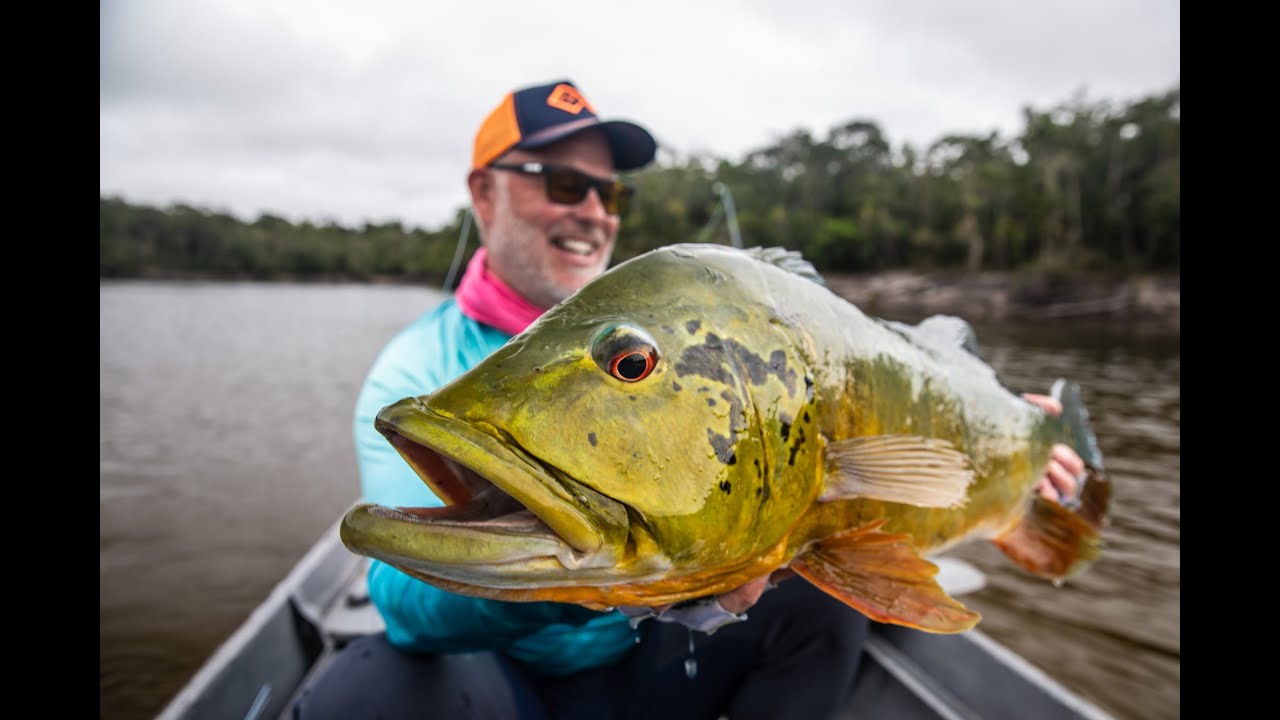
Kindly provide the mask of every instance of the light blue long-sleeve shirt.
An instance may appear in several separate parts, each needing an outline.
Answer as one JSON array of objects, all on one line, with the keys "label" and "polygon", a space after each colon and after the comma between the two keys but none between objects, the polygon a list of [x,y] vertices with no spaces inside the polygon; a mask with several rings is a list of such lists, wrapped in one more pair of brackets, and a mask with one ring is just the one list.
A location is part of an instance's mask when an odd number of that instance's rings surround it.
[{"label": "light blue long-sleeve shirt", "polygon": [[[562,675],[620,660],[634,644],[636,636],[626,617],[616,612],[600,613],[574,605],[548,602],[514,603],[468,597],[438,589],[379,561],[373,561],[368,578],[371,599],[385,621],[388,640],[399,649],[428,653],[498,650],[526,663],[534,671],[551,675]],[[401,330],[380,353],[370,369],[357,400],[354,417],[354,437],[363,500],[389,506],[438,506],[443,505],[374,426],[375,415],[384,407],[407,397],[427,394],[465,372],[503,345],[512,336],[465,316],[451,297]]]}]

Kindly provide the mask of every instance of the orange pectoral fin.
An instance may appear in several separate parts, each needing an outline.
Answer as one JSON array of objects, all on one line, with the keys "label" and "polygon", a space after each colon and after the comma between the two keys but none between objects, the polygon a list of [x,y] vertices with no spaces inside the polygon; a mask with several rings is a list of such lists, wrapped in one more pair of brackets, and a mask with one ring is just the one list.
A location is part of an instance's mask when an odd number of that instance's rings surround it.
[{"label": "orange pectoral fin", "polygon": [[876,621],[901,625],[933,633],[959,633],[973,628],[981,617],[945,593],[935,580],[938,567],[920,556],[911,545],[907,535],[881,533],[878,529],[883,520],[860,528],[835,535],[816,543],[792,562],[789,566],[816,586]]}]

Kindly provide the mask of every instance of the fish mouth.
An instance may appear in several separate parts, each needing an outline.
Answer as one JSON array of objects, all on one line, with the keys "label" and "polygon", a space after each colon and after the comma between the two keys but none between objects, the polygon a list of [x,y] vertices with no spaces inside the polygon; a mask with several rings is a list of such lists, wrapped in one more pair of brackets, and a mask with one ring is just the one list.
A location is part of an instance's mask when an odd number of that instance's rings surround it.
[{"label": "fish mouth", "polygon": [[363,503],[349,511],[341,526],[341,537],[350,550],[415,571],[460,582],[510,585],[563,575],[565,568],[573,570],[613,566],[623,554],[628,534],[628,516],[625,506],[580,483],[527,451],[507,433],[488,423],[463,421],[437,411],[419,398],[407,398],[381,410],[374,424],[419,476],[447,503],[443,508],[395,508]]}]

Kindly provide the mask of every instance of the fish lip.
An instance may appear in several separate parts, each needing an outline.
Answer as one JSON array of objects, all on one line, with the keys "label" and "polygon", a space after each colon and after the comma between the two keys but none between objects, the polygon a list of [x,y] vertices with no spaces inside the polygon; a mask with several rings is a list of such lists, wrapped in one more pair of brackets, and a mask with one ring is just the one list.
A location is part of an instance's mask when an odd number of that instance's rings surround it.
[{"label": "fish lip", "polygon": [[[585,510],[564,483],[567,478],[526,451],[512,438],[495,427],[463,421],[437,411],[419,398],[410,398],[384,408],[375,419],[375,427],[386,437],[398,436],[463,466],[499,488],[529,510],[578,556],[600,553],[608,544],[603,528],[610,524],[606,514]],[[425,471],[401,450],[397,448],[406,461],[426,480]],[[620,504],[595,494],[597,502],[611,503],[625,516]]]},{"label": "fish lip", "polygon": [[[538,518],[525,508],[513,513],[508,506],[493,511],[484,500],[456,506],[423,508],[397,508],[366,503],[358,504],[344,516],[340,531],[342,539],[349,549],[387,562],[402,569],[464,582],[486,576],[498,568],[548,561],[571,562],[580,557]],[[489,499],[499,495],[498,506],[515,503],[494,486]]]}]

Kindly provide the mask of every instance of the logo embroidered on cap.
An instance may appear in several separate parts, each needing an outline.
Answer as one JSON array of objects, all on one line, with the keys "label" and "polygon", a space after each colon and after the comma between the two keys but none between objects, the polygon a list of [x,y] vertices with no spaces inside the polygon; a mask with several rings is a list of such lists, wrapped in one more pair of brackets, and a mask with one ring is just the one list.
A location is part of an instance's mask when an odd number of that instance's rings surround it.
[{"label": "logo embroidered on cap", "polygon": [[576,88],[571,85],[562,83],[555,87],[547,99],[547,104],[552,107],[576,115],[584,109],[594,114],[595,110],[579,92]]}]

